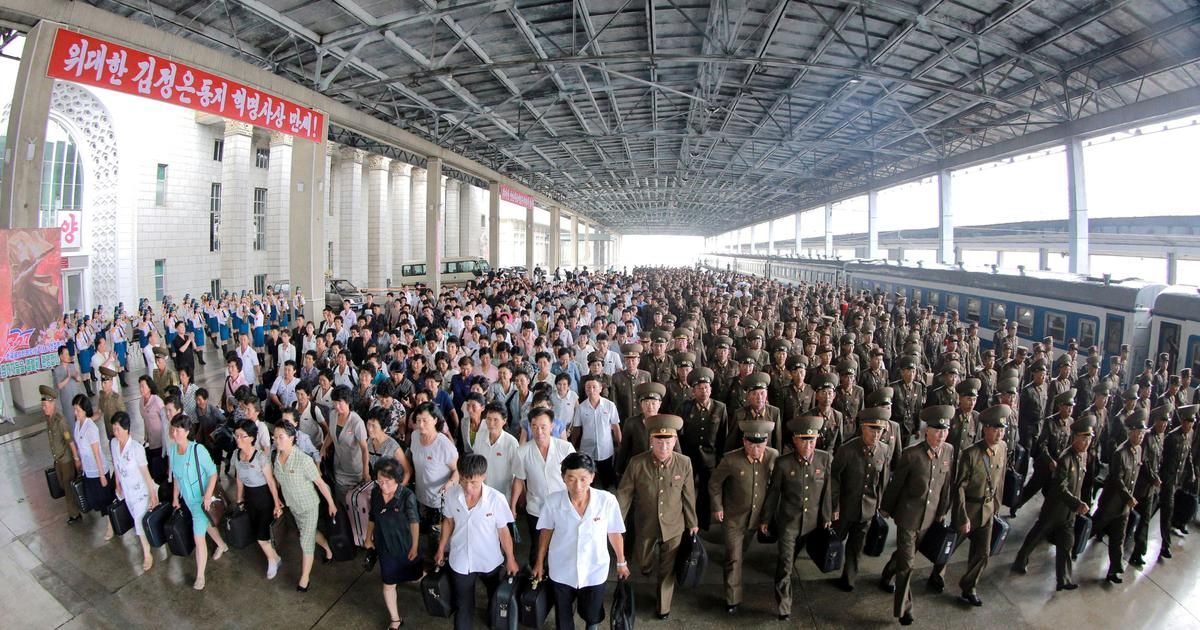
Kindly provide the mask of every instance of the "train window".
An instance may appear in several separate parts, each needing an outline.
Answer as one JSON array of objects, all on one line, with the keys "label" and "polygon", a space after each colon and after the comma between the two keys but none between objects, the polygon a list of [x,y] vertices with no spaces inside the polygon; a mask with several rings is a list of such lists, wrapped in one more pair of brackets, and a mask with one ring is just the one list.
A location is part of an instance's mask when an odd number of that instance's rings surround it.
[{"label": "train window", "polygon": [[1121,345],[1123,341],[1124,325],[1124,318],[1119,316],[1112,315],[1108,315],[1105,322],[1104,339],[1104,354],[1114,356],[1119,354]]},{"label": "train window", "polygon": [[1186,359],[1188,362],[1187,366],[1192,368],[1193,372],[1200,371],[1200,337],[1194,336],[1190,337],[1188,356]]},{"label": "train window", "polygon": [[1034,308],[1026,306],[1018,306],[1016,316],[1018,324],[1018,333],[1027,335],[1032,333],[1032,327],[1034,323]]},{"label": "train window", "polygon": [[914,305],[920,305],[922,298],[922,290],[918,288],[913,288],[913,296],[912,300]]},{"label": "train window", "polygon": [[929,304],[933,306],[937,309],[941,308],[940,299],[940,292],[931,290],[927,292],[927,297]]},{"label": "train window", "polygon": [[981,299],[969,297],[966,300],[966,320],[976,322],[980,321],[981,307]]},{"label": "train window", "polygon": [[956,294],[947,294],[946,299],[946,308],[949,310],[958,310],[960,305],[960,297]]},{"label": "train window", "polygon": [[1176,365],[1181,347],[1180,328],[1178,324],[1163,321],[1160,325],[1157,354],[1166,353],[1168,356],[1169,370],[1173,371],[1177,369]]},{"label": "train window", "polygon": [[1064,314],[1053,312],[1046,312],[1044,318],[1044,334],[1053,337],[1057,340],[1064,341],[1066,336],[1066,318]]},{"label": "train window", "polygon": [[989,325],[993,328],[999,328],[1004,322],[1007,316],[1006,305],[1002,303],[993,302],[990,304],[989,319]]},{"label": "train window", "polygon": [[1088,348],[1096,343],[1096,322],[1086,319],[1079,319],[1078,341],[1080,348],[1084,349]]}]

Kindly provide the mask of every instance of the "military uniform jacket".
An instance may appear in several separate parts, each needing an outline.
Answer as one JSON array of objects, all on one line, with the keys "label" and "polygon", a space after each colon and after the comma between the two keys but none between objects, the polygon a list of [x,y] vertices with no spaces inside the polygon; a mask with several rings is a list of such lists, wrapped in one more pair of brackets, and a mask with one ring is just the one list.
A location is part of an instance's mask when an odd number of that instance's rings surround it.
[{"label": "military uniform jacket", "polygon": [[831,473],[832,456],[828,451],[816,450],[807,462],[800,461],[794,452],[777,458],[767,499],[764,521],[770,524],[772,531],[778,535],[803,536],[832,520]]},{"label": "military uniform jacket", "polygon": [[771,478],[779,453],[776,449],[767,447],[762,458],[756,463],[750,462],[743,448],[726,453],[714,470],[709,480],[707,490],[711,498],[711,511],[724,513],[724,525],[731,528],[754,529],[761,524]]},{"label": "military uniform jacket", "polygon": [[623,518],[627,517],[631,507],[635,509],[635,526],[639,536],[645,536],[664,541],[679,537],[687,529],[697,527],[696,500],[692,465],[687,457],[679,453],[672,453],[671,458],[665,463],[658,462],[650,451],[635,456],[631,461],[621,480],[616,494]]},{"label": "military uniform jacket", "polygon": [[1057,410],[1054,404],[1054,399],[1060,394],[1068,391],[1073,387],[1069,379],[1057,379],[1057,378],[1048,382],[1047,387],[1047,392],[1043,414],[1047,416],[1055,414]]},{"label": "military uniform jacket", "polygon": [[680,415],[680,411],[684,406],[688,402],[694,398],[692,388],[685,383],[681,383],[676,379],[666,384],[667,392],[666,396],[661,407],[664,413],[668,413]]},{"label": "military uniform jacket", "polygon": [[1146,503],[1154,500],[1158,497],[1159,488],[1155,482],[1161,482],[1161,468],[1165,438],[1165,434],[1156,434],[1152,432],[1148,432],[1141,446],[1142,454],[1139,473],[1136,479],[1134,494],[1139,503]]},{"label": "military uniform jacket", "polygon": [[911,531],[925,531],[937,520],[943,518],[950,508],[951,468],[955,455],[953,447],[944,443],[936,455],[929,447],[927,442],[923,441],[904,450],[901,456],[900,463],[886,489],[880,509],[890,515],[898,526]]},{"label": "military uniform jacket", "polygon": [[980,367],[975,373],[975,378],[979,379],[981,384],[976,403],[976,409],[982,410],[990,406],[995,392],[998,375],[995,369],[984,368]]},{"label": "military uniform jacket", "polygon": [[1019,464],[1015,460],[1016,450],[1019,443],[1020,437],[1018,410],[1013,408],[1006,420],[1005,442],[1009,456],[1010,463],[1014,465]]},{"label": "military uniform jacket", "polygon": [[944,384],[940,384],[928,390],[925,402],[924,407],[928,407],[936,405],[948,405],[956,408],[958,401],[958,395],[955,389],[948,387]]},{"label": "military uniform jacket", "polygon": [[685,422],[679,436],[681,451],[691,459],[695,467],[710,470],[716,466],[725,450],[728,428],[727,408],[721,401],[709,399],[707,407],[703,407],[694,399],[685,402],[679,414]]},{"label": "military uniform jacket", "polygon": [[637,408],[635,389],[638,385],[651,381],[651,374],[645,370],[640,369],[632,376],[626,369],[612,374],[612,399],[617,408],[619,417],[624,421],[636,412]]},{"label": "military uniform jacket", "polygon": [[[853,436],[847,436],[842,433],[844,422],[843,414],[831,407],[822,412],[818,407],[814,407],[805,413],[815,416],[822,416],[825,420],[817,439],[817,449],[832,452],[836,450],[844,440]],[[786,438],[789,444],[791,441],[791,432],[786,432]]]},{"label": "military uniform jacket", "polygon": [[1086,454],[1077,454],[1073,448],[1066,448],[1058,458],[1058,465],[1054,472],[1053,482],[1047,487],[1046,497],[1042,507],[1039,519],[1052,525],[1067,524],[1078,508],[1086,503],[1082,500],[1082,487],[1087,467]]},{"label": "military uniform jacket", "polygon": [[892,419],[899,423],[908,430],[915,432],[919,425],[919,416],[925,396],[925,385],[915,380],[911,383],[906,385],[901,379],[890,384],[893,388],[892,409]]},{"label": "military uniform jacket", "polygon": [[116,392],[107,393],[102,391],[98,393],[98,406],[105,421],[110,423],[114,414],[120,411],[126,411],[126,405],[123,398],[120,393]]},{"label": "military uniform jacket", "polygon": [[786,423],[781,421],[781,414],[779,408],[767,404],[761,413],[755,414],[747,405],[735,410],[728,425],[724,451],[730,451],[742,447],[742,432],[739,426],[740,422],[748,420],[764,420],[774,422],[774,428],[767,443],[769,447],[782,451],[786,445],[790,445],[790,436],[785,436],[784,426]]},{"label": "military uniform jacket", "polygon": [[1110,465],[1094,518],[1093,531],[1103,531],[1108,523],[1115,519],[1127,516],[1129,512],[1128,502],[1134,498],[1136,485],[1141,465],[1141,447],[1134,447],[1126,441],[1115,453]]},{"label": "military uniform jacket", "polygon": [[1038,462],[1048,467],[1048,462],[1053,461],[1071,444],[1070,418],[1063,421],[1056,415],[1045,419],[1040,433],[1034,447],[1034,456]]},{"label": "military uniform jacket", "polygon": [[[1046,407],[1047,399],[1047,387],[1044,383],[1039,386],[1029,385],[1022,389],[1019,400],[1019,424],[1023,427],[1037,427],[1041,419],[1047,414],[1043,413]],[[1035,435],[1030,437],[1034,439]]]},{"label": "military uniform jacket", "polygon": [[162,370],[154,368],[152,376],[157,391],[160,396],[166,396],[166,387],[179,384],[178,377],[172,369],[168,368]]},{"label": "military uniform jacket", "polygon": [[794,383],[786,387],[783,393],[783,399],[780,407],[785,424],[814,406],[815,391],[808,385],[801,382],[797,388]]},{"label": "military uniform jacket", "polygon": [[864,396],[869,395],[875,391],[889,385],[888,373],[882,367],[878,370],[865,370],[859,375],[858,382],[859,387],[863,390]]},{"label": "military uniform jacket", "polygon": [[[1075,384],[1077,391],[1075,402],[1075,406],[1076,410],[1084,409],[1089,407],[1094,396],[1093,389],[1100,381],[1100,376],[1089,376],[1085,374],[1076,379]],[[1097,436],[1100,432],[1097,428]]]},{"label": "military uniform jacket", "polygon": [[849,391],[838,387],[832,407],[842,413],[844,421],[842,432],[847,439],[857,433],[857,416],[864,404],[864,389],[856,385],[851,385]]},{"label": "military uniform jacket", "polygon": [[[73,455],[70,446],[73,440],[71,432],[62,414],[57,409],[48,421],[47,432],[49,443],[50,453],[55,461],[73,461]],[[67,480],[59,480],[64,483]]]},{"label": "military uniform jacket", "polygon": [[958,530],[965,522],[970,522],[972,529],[977,529],[990,522],[994,514],[1000,511],[1004,488],[1005,470],[1007,466],[1008,452],[1004,442],[1000,442],[991,448],[991,455],[987,443],[980,439],[963,450],[958,462],[958,473],[952,497],[952,526]]},{"label": "military uniform jacket", "polygon": [[675,378],[675,367],[673,359],[668,355],[665,354],[661,357],[656,357],[652,354],[644,354],[641,358],[639,365],[639,369],[643,369],[649,373],[651,380],[665,385]]},{"label": "military uniform jacket", "polygon": [[861,437],[855,437],[842,445],[834,456],[832,464],[832,511],[839,514],[839,521],[847,523],[860,523],[872,517],[877,510],[889,476],[891,448],[881,442],[868,451]]},{"label": "military uniform jacket", "polygon": [[1177,427],[1167,433],[1164,443],[1161,476],[1162,483],[1164,488],[1176,488],[1182,481],[1195,478],[1194,463],[1192,459],[1192,443],[1194,432],[1185,434]]},{"label": "military uniform jacket", "polygon": [[981,429],[978,419],[980,414],[974,410],[965,414],[957,409],[951,421],[951,426],[946,443],[952,445],[958,453],[962,453],[981,438]]},{"label": "military uniform jacket", "polygon": [[[643,414],[639,410],[621,424],[621,442],[617,450],[616,460],[617,470],[621,474],[626,468],[635,456],[650,451],[650,438],[649,433],[645,425]],[[674,451],[678,453],[681,452],[680,441],[677,439]]]},{"label": "military uniform jacket", "polygon": [[714,375],[712,383],[712,397],[717,400],[726,401],[729,395],[731,386],[736,379],[738,368],[737,364],[732,361],[728,361],[723,365],[715,363],[707,366],[713,371]]},{"label": "military uniform jacket", "polygon": [[[889,472],[894,471],[898,465],[903,448],[901,441],[900,424],[890,419],[887,427],[880,437],[880,442],[889,449]],[[861,436],[861,426],[859,433]]]}]

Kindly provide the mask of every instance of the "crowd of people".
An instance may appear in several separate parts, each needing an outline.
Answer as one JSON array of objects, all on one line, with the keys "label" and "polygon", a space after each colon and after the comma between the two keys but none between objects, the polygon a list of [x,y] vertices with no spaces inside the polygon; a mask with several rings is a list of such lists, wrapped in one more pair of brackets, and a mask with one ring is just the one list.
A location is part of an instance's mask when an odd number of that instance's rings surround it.
[{"label": "crowd of people", "polygon": [[[1042,497],[1040,511],[1011,568],[1022,574],[1044,540],[1055,545],[1057,589],[1073,590],[1077,537],[1108,538],[1108,582],[1120,584],[1126,565],[1146,562],[1153,516],[1159,514],[1159,558],[1172,558],[1172,538],[1185,535],[1195,510],[1200,442],[1193,438],[1197,393],[1188,368],[1171,375],[1166,355],[1135,372],[1125,349],[1114,357],[1052,337],[1028,344],[1007,321],[983,344],[978,323],[894,296],[822,284],[787,285],[721,271],[697,268],[541,274],[535,279],[492,275],[436,294],[422,286],[403,288],[305,320],[303,295],[224,295],[192,299],[64,318],[63,327],[77,330],[41,393],[54,467],[68,495],[68,523],[82,519],[70,480],[82,476],[82,505],[101,513],[117,498],[124,500],[143,544],[145,571],[155,563],[142,518],[165,503],[190,514],[196,561],[195,589],[204,589],[206,564],[228,550],[216,504],[233,502],[263,554],[266,579],[275,579],[283,560],[276,546],[280,521],[294,522],[303,555],[297,591],[307,592],[318,545],[324,562],[355,558],[355,546],[379,568],[390,629],[402,625],[396,585],[448,570],[455,599],[454,627],[472,627],[477,582],[492,592],[504,574],[550,582],[558,628],[572,628],[576,614],[590,629],[602,622],[608,576],[655,575],[654,614],[670,616],[680,549],[703,529],[723,547],[726,613],[742,613],[744,558],[753,541],[776,546],[775,617],[791,617],[793,565],[802,549],[816,560],[832,546],[845,547],[836,586],[853,592],[862,555],[878,555],[892,522],[896,547],[877,585],[894,596],[894,615],[902,625],[914,622],[912,566],[918,551],[935,560],[926,586],[942,593],[947,561],[961,542],[970,542],[967,569],[958,582],[963,603],[983,606],[979,585],[999,533],[1033,497]],[[219,390],[198,385],[196,369],[208,356],[226,366]],[[126,373],[140,370],[136,409],[125,409]]]}]

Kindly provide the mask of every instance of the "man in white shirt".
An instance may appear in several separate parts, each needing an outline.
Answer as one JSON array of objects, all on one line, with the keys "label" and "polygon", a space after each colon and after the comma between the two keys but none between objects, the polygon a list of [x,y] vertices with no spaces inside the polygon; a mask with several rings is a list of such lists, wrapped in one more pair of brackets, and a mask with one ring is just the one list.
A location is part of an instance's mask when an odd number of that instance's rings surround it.
[{"label": "man in white shirt", "polygon": [[254,386],[261,381],[261,368],[258,358],[257,352],[250,344],[250,336],[244,332],[239,335],[239,346],[235,351],[242,363],[242,372],[248,385]]},{"label": "man in white shirt", "polygon": [[602,353],[604,357],[604,374],[611,376],[624,367],[624,361],[622,355],[611,348],[609,342],[606,332],[597,334],[596,351]]},{"label": "man in white shirt", "polygon": [[504,430],[507,421],[503,407],[494,403],[488,406],[485,418],[486,430],[477,432],[471,447],[473,452],[483,455],[488,461],[486,480],[488,486],[495,489],[504,495],[506,502],[510,500],[513,485],[516,454],[519,444],[516,438]]},{"label": "man in white shirt", "polygon": [[531,439],[517,449],[514,459],[512,490],[510,501],[511,510],[515,514],[518,500],[526,490],[526,522],[531,542],[529,560],[530,566],[534,562],[537,546],[533,541],[537,540],[538,520],[542,512],[542,506],[550,495],[566,490],[561,474],[560,466],[566,457],[576,451],[568,441],[552,438],[553,419],[548,409],[536,408],[530,412]]},{"label": "man in white shirt", "polygon": [[616,486],[615,457],[615,445],[621,442],[620,418],[614,402],[600,396],[602,385],[599,379],[589,375],[583,379],[586,398],[577,405],[572,425],[571,440],[578,448],[580,452],[587,454],[595,460],[599,484],[604,487],[612,487]]},{"label": "man in white shirt", "polygon": [[536,542],[537,553],[533,568],[534,579],[540,579],[546,575],[547,559],[555,604],[556,626],[559,630],[574,628],[574,608],[590,630],[596,630],[604,617],[605,584],[608,576],[609,560],[606,544],[611,545],[616,557],[618,579],[628,579],[629,571],[623,548],[624,525],[618,501],[611,493],[590,487],[597,471],[594,460],[586,454],[572,453],[561,464],[562,477],[567,489],[551,495],[544,505],[538,524],[540,535]]}]

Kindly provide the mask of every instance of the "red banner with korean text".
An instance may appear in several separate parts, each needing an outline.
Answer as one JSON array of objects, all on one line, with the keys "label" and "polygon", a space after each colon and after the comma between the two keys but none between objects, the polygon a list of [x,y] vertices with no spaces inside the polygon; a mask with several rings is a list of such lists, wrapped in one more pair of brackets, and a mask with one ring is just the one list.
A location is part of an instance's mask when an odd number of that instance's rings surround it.
[{"label": "red banner with korean text", "polygon": [[245,85],[175,61],[120,44],[61,28],[56,33],[47,75],[55,78],[122,92],[213,114],[317,142],[322,139],[324,131],[324,114]]},{"label": "red banner with korean text", "polygon": [[9,378],[49,369],[58,364],[57,350],[66,341],[66,332],[62,327],[62,306],[60,228],[0,230],[0,328],[5,334],[0,340],[0,378]]},{"label": "red banner with korean text", "polygon": [[505,201],[527,208],[532,208],[536,205],[533,197],[513,189],[505,185],[500,185],[500,198]]}]

